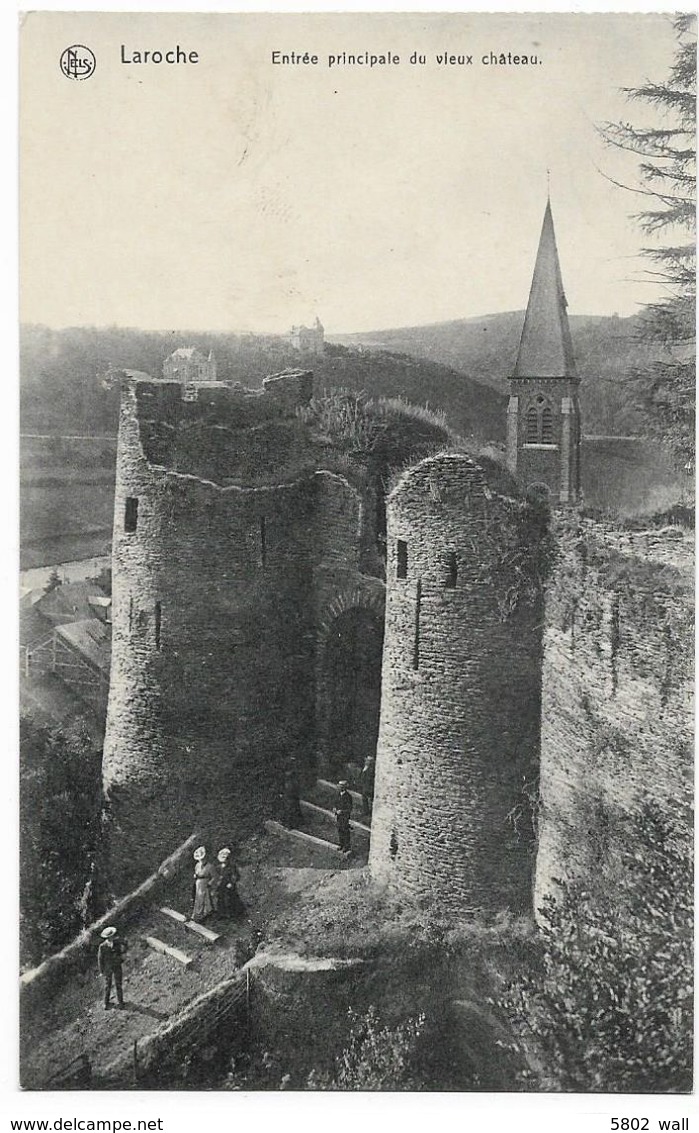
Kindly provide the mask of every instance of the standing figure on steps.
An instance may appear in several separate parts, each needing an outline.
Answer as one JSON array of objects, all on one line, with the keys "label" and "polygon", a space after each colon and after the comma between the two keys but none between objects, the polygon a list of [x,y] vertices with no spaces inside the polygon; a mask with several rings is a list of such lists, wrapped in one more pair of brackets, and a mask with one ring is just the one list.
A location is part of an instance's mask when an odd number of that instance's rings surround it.
[{"label": "standing figure on steps", "polygon": [[339,792],[338,800],[334,810],[338,831],[339,852],[347,855],[351,854],[350,820],[353,803],[347,781],[341,779],[338,783]]},{"label": "standing figure on steps", "polygon": [[105,1010],[111,1008],[111,992],[112,982],[114,982],[118,1009],[124,1009],[124,1004],[122,988],[122,959],[128,947],[127,942],[119,937],[117,928],[112,926],[104,929],[101,934],[102,941],[98,950],[98,969],[105,982],[104,1006]]},{"label": "standing figure on steps", "polygon": [[217,901],[217,910],[222,916],[233,917],[245,915],[247,910],[238,891],[238,884],[240,873],[229,848],[222,848],[217,855],[218,866],[217,887],[216,893]]},{"label": "standing figure on steps", "polygon": [[216,872],[213,866],[206,861],[206,851],[204,847],[200,847],[194,851],[195,868],[194,873],[194,901],[191,919],[196,922],[202,922],[215,910],[216,886]]}]

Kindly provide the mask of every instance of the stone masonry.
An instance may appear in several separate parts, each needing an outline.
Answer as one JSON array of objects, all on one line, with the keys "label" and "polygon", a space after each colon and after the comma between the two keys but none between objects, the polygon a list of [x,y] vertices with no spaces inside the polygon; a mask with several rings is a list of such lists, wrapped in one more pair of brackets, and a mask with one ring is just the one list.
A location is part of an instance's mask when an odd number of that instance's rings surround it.
[{"label": "stone masonry", "polygon": [[459,915],[480,910],[531,909],[532,851],[511,821],[520,806],[525,776],[536,776],[541,668],[541,608],[523,602],[512,612],[501,604],[508,587],[503,571],[512,554],[513,539],[524,505],[503,470],[485,470],[464,454],[446,454],[426,459],[403,475],[387,500],[388,530],[387,594],[381,713],[370,859],[373,878],[435,902],[440,909]]},{"label": "stone masonry", "polygon": [[[383,584],[358,572],[364,510],[359,493],[343,477],[305,466],[295,405],[311,396],[312,377],[291,373],[286,391],[283,374],[261,393],[229,389],[202,391],[195,404],[182,400],[181,386],[133,374],[124,381],[118,448],[113,547],[113,662],[103,763],[104,788],[109,805],[112,872],[121,884],[138,877],[173,844],[196,828],[213,841],[239,839],[277,810],[285,768],[293,755],[308,774],[315,770],[318,639],[325,635],[337,604],[382,608]],[[275,437],[284,453],[276,469],[267,453]]]}]

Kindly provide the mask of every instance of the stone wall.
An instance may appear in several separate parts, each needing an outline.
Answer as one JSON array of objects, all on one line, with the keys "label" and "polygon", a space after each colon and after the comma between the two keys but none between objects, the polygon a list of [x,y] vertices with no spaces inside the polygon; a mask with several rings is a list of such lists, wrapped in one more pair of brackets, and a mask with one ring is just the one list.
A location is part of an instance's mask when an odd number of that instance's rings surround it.
[{"label": "stone wall", "polygon": [[516,580],[507,567],[519,555],[526,574],[528,549],[521,539],[520,523],[528,505],[498,491],[504,477],[500,469],[490,475],[467,456],[451,454],[428,458],[406,473],[388,498],[388,547],[386,616],[381,710],[370,860],[373,877],[436,902],[442,910],[461,914],[480,910],[523,909],[531,906],[532,866],[527,839],[520,836],[513,818],[520,812],[526,775],[535,776],[540,704],[541,605],[524,600],[507,609]]},{"label": "stone wall", "polygon": [[559,560],[548,591],[542,693],[541,808],[536,880],[537,905],[547,893],[556,892],[556,879],[604,880],[606,889],[621,893],[624,887],[624,854],[631,825],[652,810],[672,826],[679,815],[681,831],[691,804],[693,724],[693,550],[691,534],[675,528],[651,532],[626,532],[586,522],[559,527]]}]

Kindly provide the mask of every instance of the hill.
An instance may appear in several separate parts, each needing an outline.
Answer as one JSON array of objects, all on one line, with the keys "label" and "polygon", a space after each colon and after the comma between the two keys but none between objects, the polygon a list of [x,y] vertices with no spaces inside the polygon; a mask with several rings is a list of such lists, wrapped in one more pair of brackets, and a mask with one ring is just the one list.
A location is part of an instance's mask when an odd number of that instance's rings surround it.
[{"label": "hill", "polygon": [[162,363],[176,346],[186,344],[215,352],[219,378],[258,388],[265,376],[291,366],[305,365],[314,370],[318,395],[342,388],[365,392],[369,398],[402,398],[414,404],[446,410],[449,425],[461,435],[494,440],[504,437],[504,406],[502,394],[440,362],[385,350],[369,351],[329,343],[323,356],[303,357],[282,337],[267,336],[148,332],[118,328],[71,328],[59,331],[33,325],[22,327],[20,348],[21,424],[23,434],[116,434],[118,418],[118,391],[105,389],[100,377],[110,367],[142,370],[158,377],[162,372]]},{"label": "hill", "polygon": [[[332,337],[334,341],[350,347],[382,351],[402,352],[427,361],[440,363],[502,393],[507,392],[507,377],[513,370],[524,318],[524,310],[422,326],[398,328]],[[623,378],[635,367],[648,361],[648,346],[638,340],[638,321],[637,317],[621,318],[610,316],[570,316],[571,333],[581,382],[581,398],[584,428],[587,433],[628,435],[642,431],[642,419]],[[448,416],[451,407],[443,404]]]}]

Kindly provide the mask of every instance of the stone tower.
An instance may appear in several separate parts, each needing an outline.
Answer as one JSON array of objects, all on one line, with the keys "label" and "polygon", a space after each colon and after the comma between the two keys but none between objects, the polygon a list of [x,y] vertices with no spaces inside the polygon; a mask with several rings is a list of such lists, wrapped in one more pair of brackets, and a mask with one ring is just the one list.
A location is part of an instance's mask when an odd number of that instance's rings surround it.
[{"label": "stone tower", "polygon": [[406,472],[387,499],[387,584],[381,708],[370,856],[371,876],[415,897],[427,897],[445,911],[459,916],[480,910],[530,910],[532,902],[531,838],[518,826],[527,781],[535,778],[539,737],[542,608],[539,600],[513,608],[508,602],[512,584],[508,565],[517,560],[523,568],[536,545],[525,518],[537,504],[514,498],[512,479],[501,468],[480,466],[465,454],[442,454],[423,461]]},{"label": "stone tower", "polygon": [[577,377],[550,202],[546,207],[533,278],[508,404],[507,455],[508,468],[525,490],[534,486],[546,486],[552,503],[572,504],[578,501],[580,489],[580,415]]}]

